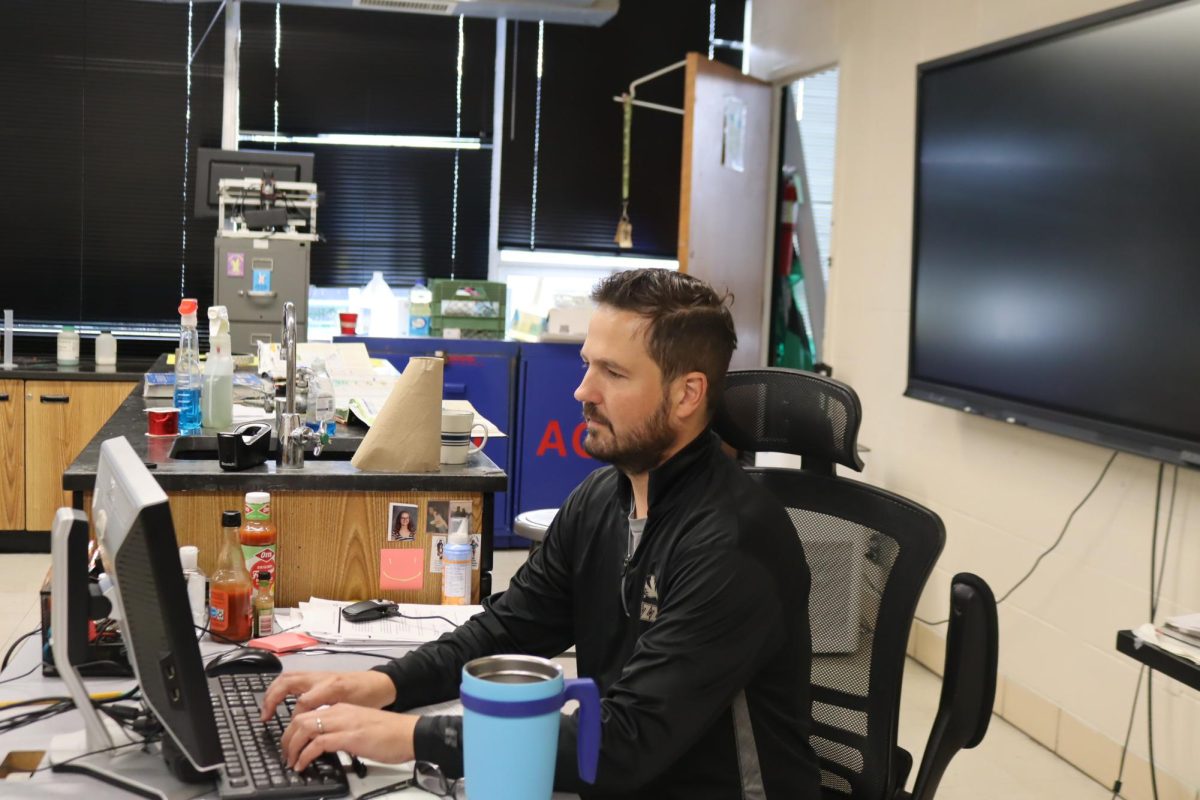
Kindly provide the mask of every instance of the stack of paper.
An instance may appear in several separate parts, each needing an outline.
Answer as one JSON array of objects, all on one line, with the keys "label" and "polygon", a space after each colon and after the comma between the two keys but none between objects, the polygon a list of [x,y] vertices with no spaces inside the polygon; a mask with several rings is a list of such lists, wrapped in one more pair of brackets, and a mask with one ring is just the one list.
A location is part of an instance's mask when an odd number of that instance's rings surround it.
[{"label": "stack of paper", "polygon": [[320,641],[338,645],[358,645],[377,644],[416,645],[435,640],[483,610],[479,605],[458,606],[399,604],[398,612],[404,616],[391,616],[367,622],[352,623],[344,619],[340,610],[351,603],[311,597],[308,602],[300,602],[301,629]]},{"label": "stack of paper", "polygon": [[1196,647],[1200,647],[1200,614],[1190,614],[1166,618],[1162,631],[1166,635]]}]

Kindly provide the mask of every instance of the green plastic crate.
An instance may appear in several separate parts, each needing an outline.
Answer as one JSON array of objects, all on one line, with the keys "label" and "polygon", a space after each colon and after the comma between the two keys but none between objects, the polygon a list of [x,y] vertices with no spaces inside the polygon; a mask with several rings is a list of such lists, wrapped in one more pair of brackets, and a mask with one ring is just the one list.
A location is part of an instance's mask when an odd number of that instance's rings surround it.
[{"label": "green plastic crate", "polygon": [[435,337],[444,336],[445,329],[459,329],[459,338],[470,339],[504,339],[506,322],[503,318],[494,319],[488,318],[458,317],[449,317],[434,315],[431,319],[431,335]]},{"label": "green plastic crate", "polygon": [[[506,324],[506,287],[505,283],[480,280],[463,280],[435,279],[429,284],[433,295],[431,325],[431,335],[443,336],[446,329],[458,329],[460,338],[473,339],[504,339]],[[470,290],[464,294],[463,289]]]}]

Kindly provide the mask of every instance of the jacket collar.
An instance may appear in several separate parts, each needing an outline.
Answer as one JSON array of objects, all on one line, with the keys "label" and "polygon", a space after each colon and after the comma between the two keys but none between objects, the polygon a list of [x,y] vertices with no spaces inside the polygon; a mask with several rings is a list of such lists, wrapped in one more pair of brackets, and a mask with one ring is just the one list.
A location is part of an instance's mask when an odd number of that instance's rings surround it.
[{"label": "jacket collar", "polygon": [[[687,479],[709,463],[713,451],[719,448],[719,437],[710,429],[706,429],[682,449],[658,467],[649,472],[648,503],[651,514],[657,508],[667,504],[678,488],[686,485]],[[618,469],[618,498],[623,509],[629,510],[632,502],[632,486],[628,477]]]}]

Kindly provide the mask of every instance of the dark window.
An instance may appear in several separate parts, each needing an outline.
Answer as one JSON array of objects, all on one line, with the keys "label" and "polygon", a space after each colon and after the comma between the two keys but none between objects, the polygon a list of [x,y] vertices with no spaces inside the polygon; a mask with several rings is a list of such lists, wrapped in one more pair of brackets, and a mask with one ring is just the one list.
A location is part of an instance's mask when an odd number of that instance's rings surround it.
[{"label": "dark window", "polygon": [[[279,99],[279,134],[288,135],[351,133],[453,137],[456,131],[458,19],[400,13],[285,6],[281,8],[281,46],[277,88],[275,68],[275,6],[246,3],[242,8],[241,130],[273,132],[276,91]],[[450,276],[452,264],[458,277],[487,277],[491,149],[460,151],[457,254],[451,261],[454,150],[302,144],[294,148],[315,153],[314,178],[322,195],[317,228],[323,239],[312,248],[311,283],[328,286],[362,286],[377,269],[393,287],[411,285],[420,278]],[[462,136],[479,137],[490,147],[496,24],[491,20],[465,19]]]},{"label": "dark window", "polygon": [[[545,25],[535,248],[612,252],[617,249],[613,241],[621,206],[622,106],[614,101],[635,79],[686,58],[686,53],[709,51],[709,0],[625,1],[615,18],[600,28]],[[674,258],[677,247],[683,117],[655,110],[635,109],[632,133],[630,213],[634,228],[634,253]],[[500,246],[530,248],[536,106],[538,23],[514,23],[509,26],[506,125],[503,152]],[[682,109],[685,73],[681,70],[639,87],[638,98]],[[742,39],[744,0],[723,0],[717,4],[717,39]],[[718,47],[717,59],[741,66],[740,52]]]},{"label": "dark window", "polygon": [[[3,45],[0,49],[0,216],[6,223],[0,280],[0,294],[20,319],[63,322],[104,321],[156,322],[173,319],[181,292],[207,299],[212,293],[212,221],[187,222],[187,253],[183,251],[183,217],[192,200],[183,196],[188,6],[113,0],[11,0],[4,4]],[[197,143],[220,138],[222,44],[219,36],[205,43],[193,65],[190,152],[192,169]],[[192,25],[197,42],[208,21],[199,5]]]}]

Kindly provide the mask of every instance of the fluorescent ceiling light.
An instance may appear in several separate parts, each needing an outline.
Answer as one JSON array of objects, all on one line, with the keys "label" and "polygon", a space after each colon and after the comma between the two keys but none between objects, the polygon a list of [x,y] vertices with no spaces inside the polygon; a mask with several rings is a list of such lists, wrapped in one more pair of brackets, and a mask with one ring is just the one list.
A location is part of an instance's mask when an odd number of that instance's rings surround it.
[{"label": "fluorescent ceiling light", "polygon": [[677,260],[649,257],[596,255],[572,252],[538,250],[534,251],[503,249],[500,253],[500,262],[522,264],[615,269],[648,268],[657,268],[677,270],[679,265]]},{"label": "fluorescent ceiling light", "polygon": [[425,136],[415,135],[385,135],[332,133],[309,135],[297,135],[275,134],[263,131],[243,131],[239,133],[239,141],[258,143],[359,146],[432,149],[471,150],[491,149],[491,143],[486,144],[478,137]]}]

